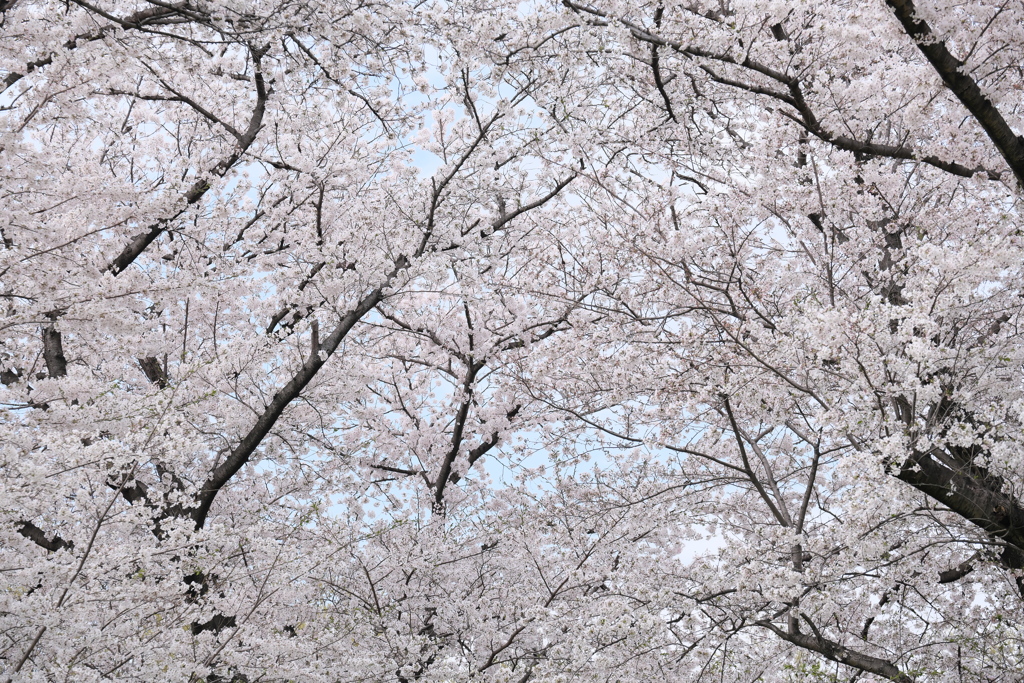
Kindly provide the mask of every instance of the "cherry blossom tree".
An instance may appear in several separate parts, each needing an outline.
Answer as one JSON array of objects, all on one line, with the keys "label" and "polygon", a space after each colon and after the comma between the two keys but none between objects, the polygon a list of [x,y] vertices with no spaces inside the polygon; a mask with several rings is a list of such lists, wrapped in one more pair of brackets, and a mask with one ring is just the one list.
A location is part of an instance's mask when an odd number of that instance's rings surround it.
[{"label": "cherry blossom tree", "polygon": [[[429,82],[430,17],[380,5],[74,4],[17,2],[4,5],[4,227],[5,368],[3,657],[8,678],[29,677],[238,680],[303,677],[322,644],[298,635],[306,623],[325,626],[324,572],[337,550],[319,535],[388,475],[422,477],[436,513],[442,515],[451,491],[527,410],[506,367],[532,344],[560,331],[577,306],[504,286],[528,278],[541,292],[555,275],[529,256],[575,231],[576,218],[548,205],[578,175],[532,132],[521,88],[497,92],[468,66],[443,65]],[[436,172],[420,174],[413,151],[436,158]]]},{"label": "cherry blossom tree", "polygon": [[0,454],[1,680],[264,681],[802,680],[1016,681],[1024,658],[1024,463],[1021,459],[1021,198],[1024,167],[1021,109],[1024,7],[1007,4],[878,2],[539,3],[81,0],[0,0],[0,158],[3,422]]},{"label": "cherry blossom tree", "polygon": [[[715,621],[718,672],[733,679],[872,676],[892,680],[1014,680],[1021,656],[1018,614],[1024,591],[1019,429],[1020,198],[1024,176],[1024,140],[1021,136],[1020,8],[1007,5],[788,3],[578,3],[568,0],[522,69],[574,53],[562,77],[579,85],[578,95],[559,83],[536,97],[576,138],[586,159],[606,159],[607,219],[626,277],[604,290],[613,322],[586,356],[567,348],[533,377],[535,394],[604,435],[603,444],[679,456],[674,472],[690,481],[686,507],[725,547],[696,561],[682,574],[716,599],[704,617]],[[785,665],[766,655],[785,651]],[[590,63],[587,78],[571,73]]]}]

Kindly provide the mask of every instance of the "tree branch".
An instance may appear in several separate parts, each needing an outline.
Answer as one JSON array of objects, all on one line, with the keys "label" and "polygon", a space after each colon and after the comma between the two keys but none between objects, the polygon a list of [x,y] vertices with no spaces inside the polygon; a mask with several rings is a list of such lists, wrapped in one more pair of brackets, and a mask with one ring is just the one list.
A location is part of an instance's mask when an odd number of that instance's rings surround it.
[{"label": "tree branch", "polygon": [[31,522],[27,521],[20,521],[17,530],[19,534],[41,547],[51,552],[56,552],[62,549],[66,549],[70,551],[74,550],[74,543],[63,539],[55,534],[52,539],[48,538],[45,532]]},{"label": "tree branch", "polygon": [[[488,439],[468,452],[468,464],[467,471],[472,468],[477,461],[498,444],[500,437],[500,433],[495,430]],[[510,421],[519,413],[521,406],[517,405],[506,413],[506,419]],[[449,477],[449,483],[456,484],[461,479],[461,475],[453,471]]]},{"label": "tree branch", "polygon": [[[138,29],[148,24],[156,23],[171,16],[183,16],[178,10],[186,7],[187,3],[182,2],[171,5],[152,7],[138,11],[124,18],[117,18],[104,14],[100,14],[115,23],[99,28],[91,32],[79,34],[66,41],[62,46],[68,50],[73,50],[84,44],[101,40],[110,32],[119,27],[126,29]],[[20,80],[37,69],[52,64],[53,56],[49,55],[25,64],[24,72],[9,72],[0,86],[0,94]],[[92,7],[85,7],[91,11]]]},{"label": "tree branch", "polygon": [[446,454],[435,482],[435,510],[443,509],[445,486],[452,472],[452,466],[457,457],[462,441],[465,425],[473,397],[473,386],[477,373],[485,366],[471,362],[463,382],[463,398],[455,418],[450,449]]},{"label": "tree branch", "polygon": [[[617,22],[629,29],[634,38],[654,46],[665,46],[684,56],[701,58],[745,69],[769,78],[787,88],[788,94],[762,86],[724,77],[704,65],[700,67],[715,82],[756,94],[765,95],[795,108],[800,115],[779,111],[812,134],[839,149],[860,154],[918,161],[960,177],[970,177],[983,172],[989,179],[998,180],[1001,174],[981,167],[971,168],[958,163],[945,161],[933,155],[918,156],[911,145],[892,146],[865,142],[834,134],[824,129],[803,98],[798,79],[745,56],[741,61],[728,52],[720,53],[670,40],[650,32],[625,19],[615,18]],[[1010,165],[1018,179],[1024,184],[1024,141],[1015,136],[990,101],[982,95],[976,83],[957,70],[964,65],[949,54],[942,43],[934,40],[926,23],[915,22],[923,27],[927,42],[918,42],[922,51],[938,46],[940,53],[946,56],[932,62],[948,85],[979,121]],[[585,13],[604,18],[603,25],[609,22],[607,13],[567,0],[563,0],[563,5],[579,13]],[[887,0],[890,6],[900,5],[909,7],[912,16],[914,9],[910,0]]]},{"label": "tree branch", "polygon": [[751,468],[744,444],[742,435],[734,416],[728,397],[724,393],[721,397],[731,426],[735,436],[743,465],[743,470],[762,498],[769,508],[776,520],[784,527],[792,526],[788,520],[776,506]]},{"label": "tree branch", "polygon": [[965,64],[953,56],[947,48],[945,42],[935,36],[927,22],[919,18],[919,13],[912,0],[886,0],[909,37],[911,37],[945,84],[979,123],[1011,169],[1019,184],[1024,188],[1024,137],[1015,135],[997,108],[982,92],[975,80],[969,75]]},{"label": "tree branch", "polygon": [[49,377],[54,378],[61,378],[67,376],[67,364],[62,345],[62,335],[55,327],[54,322],[42,327],[43,354]]},{"label": "tree branch", "polygon": [[[678,122],[672,108],[671,101],[667,93],[660,69],[660,62],[658,52],[659,45],[651,42],[651,65],[656,86],[663,99],[669,118],[674,122]],[[664,6],[659,6],[656,10],[654,17],[655,26],[660,27],[664,10]]]},{"label": "tree branch", "polygon": [[211,472],[197,497],[198,506],[191,513],[197,530],[203,527],[215,498],[224,485],[247,463],[253,453],[270,431],[289,403],[295,399],[325,364],[354,326],[383,299],[384,292],[398,274],[408,267],[408,260],[403,256],[397,259],[394,267],[382,284],[363,297],[354,308],[345,315],[327,338],[322,341],[318,353],[310,355],[301,368],[281,390],[277,392],[255,424],[223,462]]},{"label": "tree branch", "polygon": [[[212,173],[217,176],[223,176],[241,157],[253,143],[260,129],[266,110],[266,105],[271,92],[267,87],[261,71],[260,61],[265,51],[254,48],[249,48],[254,61],[255,81],[257,96],[256,104],[245,131],[236,137],[237,147],[225,158],[214,167]],[[170,218],[163,219],[154,224],[145,232],[138,234],[106,268],[115,276],[121,273],[163,233],[169,223],[179,217],[186,210],[183,208]],[[185,195],[186,203],[189,207],[201,200],[211,187],[204,178],[194,184]]]},{"label": "tree branch", "polygon": [[[943,463],[940,459],[956,462],[949,453],[917,452],[901,466],[896,477],[943,504],[962,517],[986,531],[991,538],[1004,546],[999,562],[1006,568],[1012,570],[1024,569],[1024,508],[1014,496],[1004,493],[1001,480],[979,467],[966,465],[956,470]],[[1016,581],[1024,596],[1024,585],[1019,577]]]},{"label": "tree branch", "polygon": [[156,385],[161,389],[168,387],[168,378],[163,368],[158,359],[152,356],[139,359],[139,364],[149,381]]},{"label": "tree branch", "polygon": [[790,633],[766,621],[760,621],[756,624],[769,629],[782,639],[797,646],[817,653],[832,661],[846,665],[867,673],[875,674],[895,683],[914,683],[914,679],[898,669],[895,665],[888,661],[849,649],[839,644],[824,638],[817,633],[813,636],[801,633]]}]

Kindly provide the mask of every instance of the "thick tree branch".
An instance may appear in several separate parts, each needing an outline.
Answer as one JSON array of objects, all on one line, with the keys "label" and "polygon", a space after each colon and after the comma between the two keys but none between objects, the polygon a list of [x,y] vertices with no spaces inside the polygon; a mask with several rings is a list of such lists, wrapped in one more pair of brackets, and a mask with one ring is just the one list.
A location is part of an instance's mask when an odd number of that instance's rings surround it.
[{"label": "thick tree branch", "polygon": [[[866,142],[832,133],[824,128],[804,99],[800,87],[799,79],[746,56],[740,60],[728,52],[721,53],[667,39],[622,18],[615,20],[630,30],[632,37],[655,47],[665,46],[682,55],[700,58],[748,70],[766,77],[786,87],[786,93],[763,86],[723,76],[706,66],[699,67],[715,82],[755,94],[768,96],[797,110],[798,114],[779,111],[818,138],[841,150],[867,155],[918,161],[960,177],[970,177],[983,172],[989,179],[998,180],[1000,173],[980,167],[972,168],[931,155],[921,157],[908,143],[896,146]],[[932,63],[961,100],[976,117],[996,144],[1020,181],[1024,172],[1024,141],[1014,135],[993,105],[982,96],[976,82],[961,74],[956,79],[948,80],[944,73],[959,74],[957,70],[962,64],[950,55],[941,42],[935,42],[926,23],[916,22],[925,28],[923,35],[929,36],[928,48],[938,45],[946,57]],[[602,17],[602,26],[611,21],[605,12],[568,0],[562,0],[565,6],[577,12]],[[888,3],[909,6],[913,14],[912,3],[894,0]],[[918,42],[923,52],[927,45]]]},{"label": "thick tree branch", "polygon": [[51,552],[56,552],[62,549],[73,550],[74,546],[73,542],[67,541],[58,536],[54,535],[52,539],[47,537],[46,533],[41,529],[29,521],[22,521],[18,523],[18,533],[35,544]]},{"label": "thick tree branch", "polygon": [[42,328],[43,355],[49,377],[54,378],[61,378],[67,376],[67,362],[63,351],[62,336],[52,322]]},{"label": "thick tree branch", "polygon": [[535,200],[519,207],[510,212],[503,214],[490,224],[493,231],[499,230],[516,218],[532,210],[542,206],[555,197],[579,175],[574,173],[559,181],[558,181],[553,189],[549,192]]},{"label": "thick tree branch", "polygon": [[[651,63],[655,84],[664,102],[668,116],[674,122],[678,122],[672,108],[671,101],[665,87],[665,83],[661,74],[660,63],[658,52],[659,45],[651,42]],[[656,11],[654,17],[655,25],[660,28],[662,19],[664,12],[664,6],[659,6]]]},{"label": "thick tree branch", "polygon": [[833,135],[824,129],[812,119],[789,117],[817,138],[841,150],[864,155],[918,161],[957,176],[969,178],[979,173],[984,173],[990,180],[999,180],[1000,174],[981,167],[971,168],[955,162],[945,161],[933,155],[919,156],[910,145],[897,146],[863,142],[849,137]]},{"label": "thick tree branch", "polygon": [[940,572],[939,579],[939,584],[953,583],[973,572],[975,567],[969,561],[965,561],[954,568]]},{"label": "thick tree branch", "polygon": [[[999,562],[1006,568],[1012,570],[1024,569],[1024,508],[1014,496],[1003,492],[1002,481],[981,468],[966,465],[955,469],[946,464],[956,460],[948,454],[930,451],[916,453],[895,473],[898,478],[946,506],[962,517],[986,531],[991,538],[1004,546]],[[1018,587],[1024,588],[1018,578]]]},{"label": "thick tree branch", "polygon": [[976,82],[969,74],[965,64],[953,56],[947,48],[945,42],[936,38],[927,22],[921,19],[912,0],[885,0],[906,32],[914,41],[945,84],[979,123],[1011,169],[1021,186],[1024,187],[1024,137],[1015,134],[994,104],[984,95]]},{"label": "thick tree branch", "polygon": [[140,29],[147,25],[165,22],[168,16],[175,15],[188,19],[204,23],[208,22],[209,17],[189,6],[189,2],[169,3],[159,2],[155,0],[147,0],[154,7],[134,13],[125,18],[120,18],[85,0],[69,0],[77,5],[106,19],[122,29]]},{"label": "thick tree branch", "polygon": [[[498,444],[500,436],[499,432],[495,430],[487,440],[471,450],[468,454],[468,468],[471,468],[477,461]],[[517,405],[506,413],[506,420],[511,421],[519,413],[521,406]],[[457,483],[460,478],[456,472],[450,478],[451,483]]]},{"label": "thick tree branch", "polygon": [[397,259],[394,267],[383,283],[362,298],[355,307],[344,316],[328,337],[321,342],[318,352],[309,356],[301,368],[281,390],[277,392],[256,423],[222,463],[210,473],[197,498],[198,505],[191,513],[197,529],[203,527],[215,498],[224,485],[245,465],[287,407],[317,374],[354,326],[383,299],[384,293],[399,273],[408,267],[408,261],[404,256]]},{"label": "thick tree branch", "polygon": [[832,661],[846,665],[864,672],[873,674],[897,683],[914,683],[914,679],[900,670],[892,663],[883,659],[852,650],[822,637],[816,632],[814,636],[796,632],[788,632],[767,621],[762,621],[757,624],[771,630],[782,639],[797,646],[817,653]]},{"label": "thick tree branch", "polygon": [[775,519],[784,527],[790,527],[791,523],[786,515],[775,504],[751,468],[744,443],[743,437],[733,413],[728,397],[723,394],[722,398],[725,410],[736,439],[744,471],[749,481],[753,484],[761,498],[766,503]]},{"label": "thick tree branch", "polygon": [[[468,456],[468,464],[467,471],[472,468],[474,464],[496,446],[500,439],[500,433],[496,431],[491,434],[489,438],[469,451]],[[517,405],[506,413],[506,419],[510,421],[519,413],[521,406]],[[456,484],[462,479],[461,475],[457,471],[452,471],[448,479],[449,483]]]},{"label": "thick tree branch", "polygon": [[196,622],[192,622],[189,629],[191,634],[195,636],[207,631],[217,633],[226,628],[234,628],[237,624],[236,616],[226,616],[217,614],[207,621],[202,623]]},{"label": "thick tree branch", "polygon": [[157,358],[151,356],[139,359],[139,365],[149,380],[151,382],[162,389],[168,387],[168,379],[163,367]]},{"label": "thick tree branch", "polygon": [[130,486],[128,485],[131,475],[128,472],[119,479],[111,478],[107,479],[107,486],[111,489],[119,492],[130,505],[142,501],[149,504],[148,495],[148,486],[144,483],[137,480]]}]

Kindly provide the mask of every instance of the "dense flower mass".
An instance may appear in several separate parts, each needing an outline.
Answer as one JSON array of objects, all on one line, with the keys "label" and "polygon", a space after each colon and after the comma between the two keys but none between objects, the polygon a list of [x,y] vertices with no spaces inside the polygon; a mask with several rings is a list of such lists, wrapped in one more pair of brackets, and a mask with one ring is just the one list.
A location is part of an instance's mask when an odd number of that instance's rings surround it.
[{"label": "dense flower mass", "polygon": [[528,683],[691,681],[1018,682],[1024,662],[1024,229],[1024,5],[983,0],[697,0],[693,2],[601,0],[0,0],[0,681]]}]

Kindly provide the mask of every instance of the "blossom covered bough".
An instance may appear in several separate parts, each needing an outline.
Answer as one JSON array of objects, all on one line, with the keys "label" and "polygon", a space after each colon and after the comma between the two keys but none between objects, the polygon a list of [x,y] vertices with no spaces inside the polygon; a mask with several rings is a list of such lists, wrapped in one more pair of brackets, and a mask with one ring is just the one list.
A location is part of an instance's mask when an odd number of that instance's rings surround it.
[{"label": "blossom covered bough", "polygon": [[1024,453],[1021,343],[1024,5],[980,2],[428,2],[0,0],[0,380],[0,681],[536,681],[763,680],[1017,681],[1024,661]]}]

